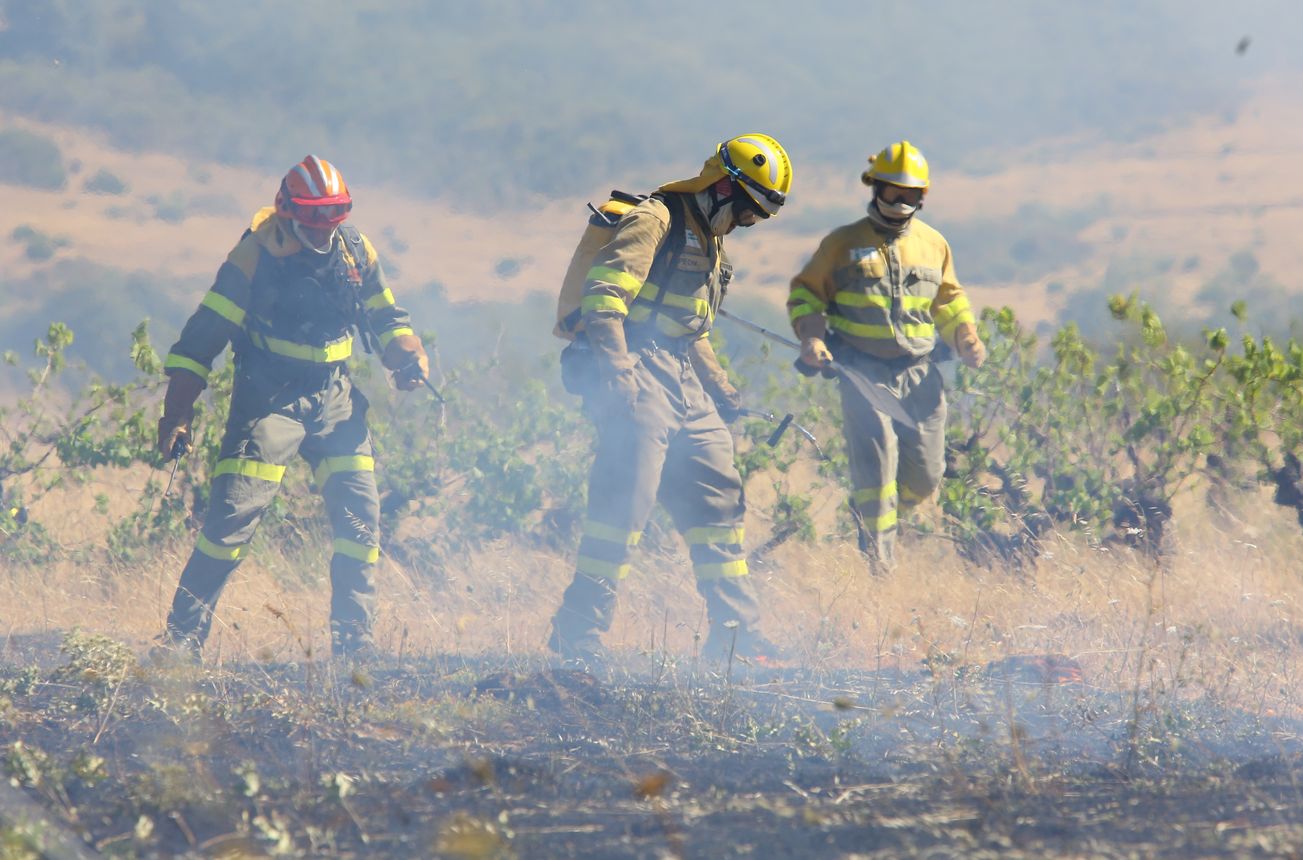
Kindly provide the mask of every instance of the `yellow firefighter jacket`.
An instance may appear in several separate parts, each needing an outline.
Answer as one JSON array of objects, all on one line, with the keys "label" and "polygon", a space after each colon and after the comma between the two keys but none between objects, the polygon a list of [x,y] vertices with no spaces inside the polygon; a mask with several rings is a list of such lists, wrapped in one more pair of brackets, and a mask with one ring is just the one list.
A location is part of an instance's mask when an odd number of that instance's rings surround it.
[{"label": "yellow firefighter jacket", "polygon": [[955,329],[963,322],[975,322],[969,301],[956,277],[949,245],[940,233],[915,217],[901,234],[893,237],[879,230],[868,217],[834,230],[822,242],[802,271],[792,281],[787,305],[793,326],[809,333],[809,323],[797,323],[805,317],[822,314],[828,327],[850,346],[884,360],[906,356],[923,357],[933,349],[937,333],[953,348]]},{"label": "yellow firefighter jacket", "polygon": [[[704,338],[709,333],[726,287],[730,269],[720,240],[703,227],[689,194],[667,193],[664,201],[654,196],[643,201],[622,218],[612,238],[597,254],[588,273],[581,308],[585,317],[597,314],[625,317],[625,331],[634,338],[667,340]],[[682,215],[671,218],[670,206],[677,207]],[[680,236],[671,237],[671,230],[682,231]]]}]

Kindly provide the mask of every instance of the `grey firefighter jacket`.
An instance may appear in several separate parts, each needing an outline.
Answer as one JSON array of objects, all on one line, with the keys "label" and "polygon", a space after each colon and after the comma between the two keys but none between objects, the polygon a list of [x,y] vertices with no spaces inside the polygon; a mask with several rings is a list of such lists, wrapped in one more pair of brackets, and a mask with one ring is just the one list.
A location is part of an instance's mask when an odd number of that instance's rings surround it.
[{"label": "grey firefighter jacket", "polygon": [[322,255],[302,254],[300,244],[268,206],[255,214],[252,224],[221,266],[214,283],[184,327],[164,362],[167,374],[185,370],[207,380],[215,359],[231,342],[238,367],[271,383],[291,384],[306,377],[318,378],[342,367],[355,348],[354,326],[365,336],[373,333],[382,351],[396,336],[413,333],[408,314],[395,303],[372,244],[350,225],[343,225],[332,252]]}]

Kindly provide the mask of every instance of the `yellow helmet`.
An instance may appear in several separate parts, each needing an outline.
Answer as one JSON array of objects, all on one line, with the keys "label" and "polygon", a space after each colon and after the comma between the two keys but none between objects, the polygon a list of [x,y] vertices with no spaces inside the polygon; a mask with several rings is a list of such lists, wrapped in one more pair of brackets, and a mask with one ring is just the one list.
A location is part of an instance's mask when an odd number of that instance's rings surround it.
[{"label": "yellow helmet", "polygon": [[926,192],[930,184],[928,163],[922,153],[908,141],[903,140],[887,147],[875,156],[870,158],[870,167],[862,175],[862,182],[866,185],[871,185],[876,181],[907,188],[917,188]]},{"label": "yellow helmet", "polygon": [[740,185],[768,217],[776,214],[785,202],[791,186],[793,172],[789,157],[784,148],[773,138],[765,134],[753,133],[726,140],[717,147],[717,155],[725,173]]}]

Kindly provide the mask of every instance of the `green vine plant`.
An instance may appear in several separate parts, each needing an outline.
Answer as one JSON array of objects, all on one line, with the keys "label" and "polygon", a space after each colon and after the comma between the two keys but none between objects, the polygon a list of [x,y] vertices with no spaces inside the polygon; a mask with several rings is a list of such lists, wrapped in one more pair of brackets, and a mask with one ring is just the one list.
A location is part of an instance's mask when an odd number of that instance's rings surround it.
[{"label": "green vine plant", "polygon": [[[991,356],[980,371],[958,366],[952,373],[946,475],[939,494],[940,534],[973,564],[1032,562],[1054,533],[1076,533],[1093,543],[1124,542],[1158,558],[1171,546],[1173,500],[1201,484],[1210,490],[1273,485],[1277,502],[1303,514],[1303,347],[1251,334],[1243,305],[1231,309],[1245,332],[1207,331],[1198,343],[1176,342],[1150,307],[1134,296],[1113,298],[1107,307],[1120,329],[1116,344],[1107,350],[1087,342],[1076,325],[1064,325],[1043,346],[1007,308],[984,311],[980,325]],[[495,357],[457,365],[439,380],[448,402],[389,392],[373,361],[361,355],[352,372],[372,400],[371,422],[382,501],[386,553],[419,569],[438,569],[449,557],[504,538],[562,552],[574,547],[582,523],[593,433],[576,400],[556,393],[554,356],[514,367]],[[100,481],[119,488],[126,482],[104,478],[127,469],[144,471],[144,485],[126,513],[111,521],[104,553],[117,562],[144,559],[165,542],[189,539],[207,509],[208,478],[217,460],[234,373],[229,362],[216,369],[196,409],[194,451],[180,460],[170,492],[163,496],[171,466],[153,448],[164,376],[145,321],[131,333],[135,378],[115,385],[94,377],[69,394],[65,353],[74,333],[56,322],[36,344],[26,393],[0,411],[0,557],[34,562],[67,554],[29,509],[53,490]],[[786,356],[770,355],[767,346],[728,367],[750,408],[793,417],[819,439],[823,460],[792,430],[771,448],[772,422],[748,417],[737,424],[739,470],[747,483],[772,486],[752,555],[758,561],[788,540],[849,539],[855,527],[844,509],[829,535],[820,535],[813,512],[820,494],[845,493],[848,472],[836,387],[823,380],[792,380]],[[307,551],[329,527],[305,468],[294,466],[260,530],[260,540]]]}]

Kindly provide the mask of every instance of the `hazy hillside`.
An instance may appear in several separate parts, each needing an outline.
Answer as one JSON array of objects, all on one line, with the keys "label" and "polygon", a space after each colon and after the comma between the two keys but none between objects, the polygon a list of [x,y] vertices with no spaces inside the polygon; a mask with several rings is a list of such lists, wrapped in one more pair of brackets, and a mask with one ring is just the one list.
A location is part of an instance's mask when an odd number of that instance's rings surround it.
[{"label": "hazy hillside", "polygon": [[[951,239],[961,275],[980,305],[1010,304],[1032,323],[1096,320],[1106,293],[1139,289],[1168,320],[1197,327],[1243,296],[1285,331],[1303,312],[1292,274],[1302,266],[1303,114],[1297,105],[1303,13],[1287,2],[1261,2],[1232,13],[1213,3],[993,4],[980,9],[948,0],[906,5],[824,3],[795,15],[778,3],[751,5],[708,36],[692,33],[708,17],[679,0],[647,9],[629,4],[511,2],[430,5],[400,0],[315,3],[311,22],[285,4],[134,4],[118,0],[0,0],[0,181],[8,203],[0,215],[0,349],[24,352],[51,319],[68,322],[78,335],[70,354],[112,374],[127,371],[127,332],[146,315],[166,346],[254,210],[270,201],[279,174],[310,150],[343,165],[357,196],[356,222],[377,242],[400,296],[452,354],[498,348],[476,330],[511,331],[504,346],[534,356],[552,346],[537,318],[555,291],[584,216],[584,202],[615,185],[638,189],[694,170],[716,139],[745,128],[770,129],[789,145],[797,162],[797,189],[781,220],[730,240],[740,276],[733,305],[777,323],[787,281],[827,229],[860,216],[865,195],[856,178],[867,153],[906,134],[932,157],[936,181],[924,215]],[[541,294],[519,312],[496,306]]]},{"label": "hazy hillside", "polygon": [[[353,166],[357,179],[393,181],[422,194],[447,194],[490,209],[525,192],[568,195],[645,165],[661,167],[698,160],[704,146],[745,128],[767,129],[788,144],[801,167],[858,162],[888,139],[907,135],[938,157],[983,172],[1001,168],[1000,153],[1041,138],[1085,131],[1105,139],[1132,139],[1191,112],[1234,112],[1245,77],[1297,66],[1303,12],[1283,0],[1229,6],[1208,2],[1051,4],[1022,0],[976,5],[960,0],[896,3],[838,0],[801,7],[775,2],[710,7],[683,0],[645,5],[578,0],[561,4],[531,0],[428,4],[417,0],[317,0],[308,15],[300,4],[183,0],[145,5],[127,0],[3,0],[0,4],[0,106],[39,119],[103,129],[117,145],[275,169],[313,149]],[[1238,57],[1234,48],[1242,34],[1252,34],[1251,49]]]}]

